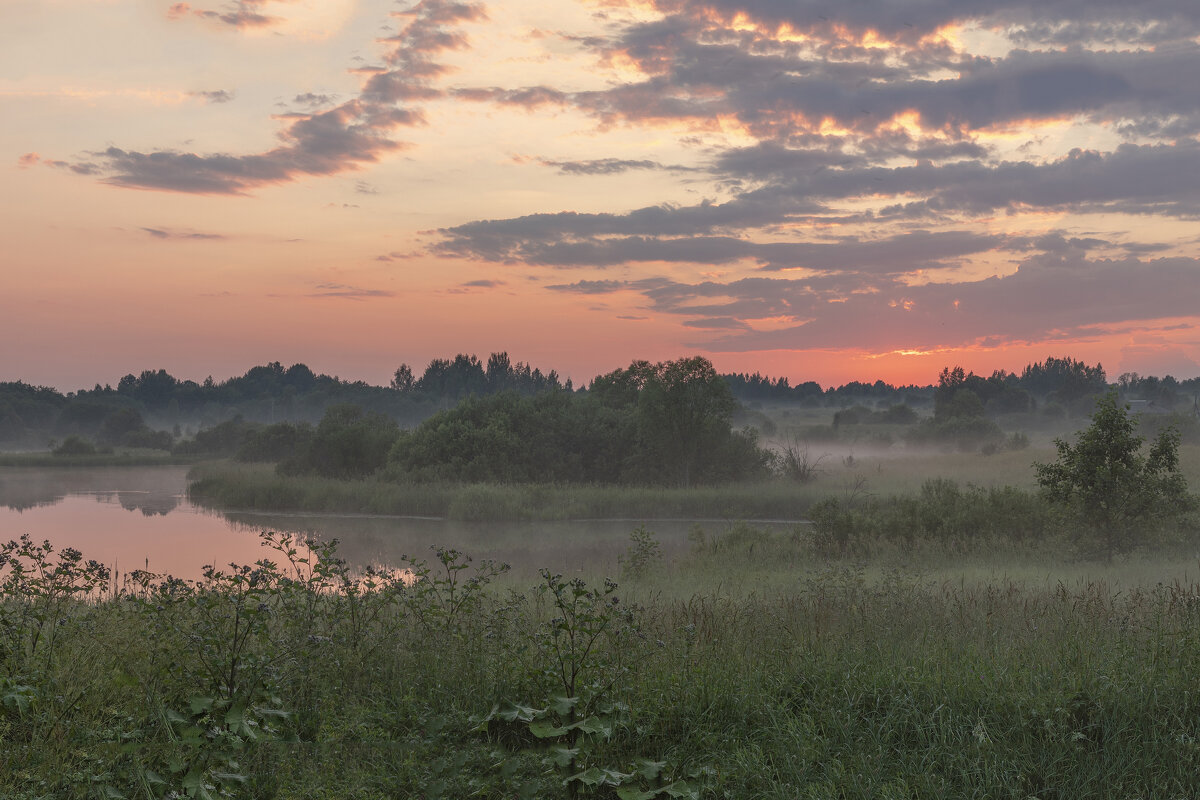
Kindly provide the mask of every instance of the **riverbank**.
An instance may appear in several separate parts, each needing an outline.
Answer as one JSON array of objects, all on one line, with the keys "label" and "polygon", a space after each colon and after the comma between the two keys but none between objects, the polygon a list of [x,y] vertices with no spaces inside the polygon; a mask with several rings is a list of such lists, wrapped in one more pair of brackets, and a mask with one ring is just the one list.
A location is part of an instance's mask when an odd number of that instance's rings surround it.
[{"label": "riverbank", "polygon": [[162,451],[144,450],[130,450],[121,452],[78,455],[57,455],[47,451],[11,453],[0,453],[0,467],[112,467],[135,466],[185,466],[197,463],[200,459],[193,457],[176,455]]},{"label": "riverbank", "polygon": [[809,506],[823,494],[820,488],[779,481],[681,489],[651,487],[468,484],[434,483],[396,483],[378,479],[352,480],[278,476],[270,465],[244,465],[227,462],[210,462],[195,466],[189,473],[188,498],[197,505],[222,510],[333,512],[437,517],[461,521],[542,521],[604,519],[803,520]]},{"label": "riverbank", "polygon": [[544,521],[613,518],[650,519],[805,520],[813,504],[828,497],[852,500],[919,492],[928,480],[944,478],[985,487],[1015,486],[1022,489],[1034,488],[1032,461],[1054,457],[1051,451],[1004,452],[991,456],[930,451],[828,454],[813,450],[813,480],[802,483],[782,478],[684,489],[646,486],[618,486],[519,484],[402,483],[379,478],[347,480],[277,475],[272,465],[214,461],[196,464],[189,474],[189,498],[198,505],[221,510],[364,513],[409,516],[430,516],[465,521]]}]

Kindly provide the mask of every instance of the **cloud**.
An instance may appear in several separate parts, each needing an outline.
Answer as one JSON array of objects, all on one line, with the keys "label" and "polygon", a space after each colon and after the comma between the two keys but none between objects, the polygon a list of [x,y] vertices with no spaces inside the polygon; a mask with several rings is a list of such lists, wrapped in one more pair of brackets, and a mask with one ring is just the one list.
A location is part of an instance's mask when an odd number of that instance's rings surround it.
[{"label": "cloud", "polygon": [[178,2],[168,8],[167,19],[176,20],[191,15],[238,29],[259,28],[270,26],[281,22],[282,18],[263,14],[261,8],[271,2],[286,2],[286,0],[235,0],[227,4],[224,10],[198,9],[185,2]]},{"label": "cloud", "polygon": [[506,281],[485,279],[480,279],[467,282],[461,284],[462,287],[487,288],[495,288],[506,285]]},{"label": "cloud", "polygon": [[305,92],[294,96],[292,102],[296,104],[305,106],[314,109],[330,105],[336,102],[337,96],[332,94]]},{"label": "cloud", "polygon": [[538,158],[538,162],[544,166],[557,168],[561,174],[574,175],[611,175],[636,170],[692,171],[694,168],[677,165],[665,165],[657,161],[608,158],[581,160],[555,160]]},{"label": "cloud", "polygon": [[932,32],[951,25],[975,22],[986,28],[996,28],[1024,36],[1026,40],[1059,45],[1093,39],[1120,38],[1124,41],[1158,42],[1191,38],[1200,33],[1200,10],[1189,0],[1140,0],[1134,14],[1124,0],[1047,0],[1033,4],[1025,0],[990,0],[986,3],[955,0],[924,0],[919,3],[897,3],[886,0],[859,0],[851,4],[837,0],[807,0],[801,4],[790,0],[651,0],[650,5],[662,13],[754,25],[767,30],[784,28],[792,32],[822,36],[851,38],[869,30],[888,40],[911,45]]},{"label": "cloud", "polygon": [[[602,287],[583,282],[550,287],[558,291],[592,294],[632,290],[641,294],[654,312],[682,317],[688,327],[731,331],[693,344],[713,351],[840,348],[885,351],[899,346],[921,348],[970,346],[985,342],[992,346],[1085,335],[1096,332],[1100,326],[1135,320],[1164,320],[1193,316],[1200,307],[1200,258],[1097,259],[1037,256],[1024,260],[1012,275],[912,286],[893,281],[878,282],[869,291],[845,293],[817,279],[756,278],[692,283],[670,280],[612,282]],[[753,324],[764,317],[793,323],[758,331]]]},{"label": "cloud", "polygon": [[196,97],[213,104],[220,104],[229,102],[234,99],[234,94],[226,90],[213,90],[211,91],[206,91],[188,92],[189,96]]},{"label": "cloud", "polygon": [[358,300],[373,298],[379,298],[394,297],[396,292],[384,290],[364,288],[335,283],[322,283],[315,286],[316,291],[309,293],[307,297],[321,298],[328,297]]},{"label": "cloud", "polygon": [[[199,194],[244,194],[257,187],[293,181],[301,177],[330,175],[362,168],[407,146],[391,138],[396,129],[425,123],[421,108],[398,106],[394,103],[415,93],[379,93],[380,81],[394,87],[400,84],[421,89],[420,96],[436,96],[440,93],[428,83],[443,70],[431,57],[442,51],[466,46],[464,37],[449,26],[484,17],[481,5],[443,0],[423,0],[399,15],[405,22],[397,34],[384,40],[392,47],[385,58],[386,67],[372,68],[359,96],[327,110],[285,115],[289,122],[279,136],[281,143],[268,151],[246,155],[220,153],[202,154],[169,150],[142,152],[113,147],[89,155],[93,160],[86,163],[86,174],[100,174],[105,182],[115,186]],[[246,24],[245,15],[253,16],[265,0],[242,0],[230,13]],[[185,4],[171,8],[175,16],[189,11]],[[298,95],[305,100],[324,101],[324,96]]]},{"label": "cloud", "polygon": [[163,240],[171,239],[182,240],[204,240],[208,241],[215,240],[222,240],[228,237],[221,234],[208,233],[191,231],[178,231],[171,229],[144,227],[138,228],[153,238]]}]

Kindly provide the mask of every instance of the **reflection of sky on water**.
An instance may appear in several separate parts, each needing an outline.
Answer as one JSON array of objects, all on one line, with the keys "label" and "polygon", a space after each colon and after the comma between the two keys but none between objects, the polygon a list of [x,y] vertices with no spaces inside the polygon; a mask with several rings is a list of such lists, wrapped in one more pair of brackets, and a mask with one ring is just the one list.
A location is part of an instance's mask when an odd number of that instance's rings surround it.
[{"label": "reflection of sky on water", "polygon": [[[432,560],[434,546],[456,548],[477,560],[490,559],[512,564],[514,575],[533,577],[542,566],[557,572],[617,572],[617,558],[628,547],[630,532],[640,523],[631,520],[555,522],[475,523],[365,515],[217,513],[197,508],[185,499],[187,467],[131,467],[103,469],[0,469],[0,542],[28,533],[36,540],[48,539],[58,548],[69,546],[122,572],[143,568],[184,578],[198,578],[204,564],[250,564],[263,557],[279,561],[278,554],[260,547],[259,532],[266,530],[296,533],[325,540],[338,538],[340,555],[353,565],[397,565],[405,555],[424,560]],[[691,521],[648,521],[646,525],[658,538],[668,559],[680,556],[687,550]],[[710,532],[725,527],[720,522],[703,525]]]}]

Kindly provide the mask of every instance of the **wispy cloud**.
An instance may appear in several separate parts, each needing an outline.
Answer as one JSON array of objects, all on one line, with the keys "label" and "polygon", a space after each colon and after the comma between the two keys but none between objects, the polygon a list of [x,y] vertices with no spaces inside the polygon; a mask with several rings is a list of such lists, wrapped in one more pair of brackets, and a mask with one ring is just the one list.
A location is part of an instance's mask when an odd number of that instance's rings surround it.
[{"label": "wispy cloud", "polygon": [[222,24],[236,29],[259,28],[270,26],[281,22],[280,17],[263,13],[263,7],[272,2],[282,3],[288,0],[234,0],[219,10],[195,8],[187,2],[177,2],[170,6],[167,12],[168,19],[176,20],[189,16],[193,16]]},{"label": "wispy cloud", "polygon": [[178,240],[205,241],[222,240],[228,238],[221,234],[190,231],[180,231],[168,228],[143,227],[139,229],[153,238],[163,240],[173,239]]},{"label": "wispy cloud", "polygon": [[337,283],[321,283],[316,285],[315,290],[306,296],[313,297],[329,297],[355,300],[394,297],[396,292],[385,290],[363,288]]},{"label": "wispy cloud", "polygon": [[217,90],[190,92],[190,96],[199,98],[214,104],[221,104],[229,102],[233,100],[235,96],[233,92],[223,90]]},{"label": "wispy cloud", "polygon": [[[419,107],[396,105],[399,101],[440,96],[431,81],[445,70],[434,58],[438,53],[467,46],[465,38],[452,27],[457,23],[483,18],[482,6],[445,0],[424,0],[398,16],[405,21],[398,33],[384,40],[390,47],[382,66],[359,70],[367,76],[359,96],[327,110],[288,115],[289,125],[280,133],[281,145],[264,152],[246,155],[228,154],[201,154],[171,150],[144,152],[112,147],[90,154],[91,163],[108,184],[125,187],[200,194],[243,194],[259,186],[289,182],[303,176],[329,175],[362,168],[406,146],[391,137],[398,128],[423,124],[426,118]],[[242,0],[230,13],[229,24],[255,24],[262,0]],[[183,3],[173,7],[172,14],[196,13]],[[298,96],[319,105],[317,96]]]}]

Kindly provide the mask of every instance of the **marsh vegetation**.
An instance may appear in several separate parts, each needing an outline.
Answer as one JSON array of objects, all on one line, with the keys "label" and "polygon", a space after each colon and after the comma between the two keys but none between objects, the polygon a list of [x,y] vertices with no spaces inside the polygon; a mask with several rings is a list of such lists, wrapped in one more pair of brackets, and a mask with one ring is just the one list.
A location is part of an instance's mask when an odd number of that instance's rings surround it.
[{"label": "marsh vegetation", "polygon": [[[378,407],[330,404],[311,422],[224,420],[174,445],[178,455],[225,457],[193,467],[189,497],[217,508],[433,516],[494,526],[496,539],[510,520],[625,519],[629,539],[570,570],[542,569],[551,553],[533,542],[518,569],[443,544],[378,563],[331,539],[263,532],[264,556],[249,563],[202,567],[190,581],[141,569],[118,575],[80,551],[19,536],[0,548],[0,796],[17,798],[566,797],[571,798],[1188,797],[1200,764],[1200,722],[1193,680],[1200,663],[1200,553],[1194,497],[1200,459],[1184,414],[1133,417],[1118,394],[1103,397],[1103,371],[1063,358],[985,379],[948,368],[930,390],[861,384],[831,407],[819,387],[716,373],[700,358],[654,365],[642,361],[595,380],[588,390],[478,391],[453,376],[487,380],[494,364],[445,362],[439,391],[466,397],[407,429]],[[410,397],[425,380],[399,369],[388,392]],[[66,439],[53,460],[97,458],[80,439]],[[291,380],[281,367],[263,378]]]},{"label": "marsh vegetation", "polygon": [[694,539],[688,553],[664,560],[650,530],[633,535],[611,581],[599,573],[513,581],[500,566],[446,550],[414,555],[398,570],[347,570],[330,542],[302,552],[290,537],[266,534],[271,557],[243,567],[209,568],[197,582],[134,572],[116,586],[103,566],[19,539],[4,548],[5,580],[0,586],[0,793],[11,798],[172,797],[881,797],[1186,797],[1200,760],[1193,679],[1200,664],[1200,564],[1182,548],[1134,557],[1118,567],[1075,562],[1051,539],[1017,542],[987,537],[965,555],[953,535],[859,541],[851,558],[799,532],[770,532],[745,524]]}]

